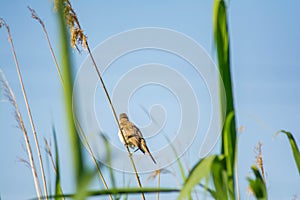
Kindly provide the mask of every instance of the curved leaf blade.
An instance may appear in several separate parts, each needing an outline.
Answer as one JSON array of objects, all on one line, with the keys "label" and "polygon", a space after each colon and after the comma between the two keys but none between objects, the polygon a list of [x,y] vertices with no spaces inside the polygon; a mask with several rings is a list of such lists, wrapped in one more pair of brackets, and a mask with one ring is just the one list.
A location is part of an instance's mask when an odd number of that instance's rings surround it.
[{"label": "curved leaf blade", "polygon": [[279,132],[286,134],[289,140],[291,148],[292,148],[292,150],[294,158],[295,161],[298,169],[299,174],[300,176],[300,153],[296,142],[293,136],[290,132],[283,130],[282,130]]},{"label": "curved leaf blade", "polygon": [[256,198],[259,200],[267,200],[267,191],[265,183],[263,178],[260,172],[256,166],[252,166],[251,168],[255,176],[255,179],[247,178],[248,182],[249,180],[249,185]]},{"label": "curved leaf blade", "polygon": [[208,177],[211,171],[211,168],[214,161],[216,157],[217,156],[214,155],[207,157],[200,160],[191,171],[188,176],[184,185],[180,193],[178,198],[179,200],[187,198],[191,193],[193,188],[197,185],[198,185],[201,180],[206,177]]},{"label": "curved leaf blade", "polygon": [[221,155],[221,156],[216,157],[216,158],[212,166],[212,176],[216,192],[215,190],[214,194],[214,198],[218,200],[227,200],[228,198],[228,190],[229,192],[228,183],[228,177],[226,169],[226,162],[225,157]]}]

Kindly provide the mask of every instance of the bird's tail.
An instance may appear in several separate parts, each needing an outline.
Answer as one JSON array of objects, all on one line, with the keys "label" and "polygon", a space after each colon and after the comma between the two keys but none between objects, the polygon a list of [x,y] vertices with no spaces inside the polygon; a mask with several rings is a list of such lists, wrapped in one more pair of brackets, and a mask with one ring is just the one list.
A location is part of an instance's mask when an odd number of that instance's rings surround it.
[{"label": "bird's tail", "polygon": [[147,153],[151,158],[156,165],[156,162],[154,158],[150,152],[148,148],[144,139],[141,140],[141,145],[140,149],[143,153]]},{"label": "bird's tail", "polygon": [[156,165],[156,162],[154,158],[150,152],[149,150],[148,153],[151,158]]}]

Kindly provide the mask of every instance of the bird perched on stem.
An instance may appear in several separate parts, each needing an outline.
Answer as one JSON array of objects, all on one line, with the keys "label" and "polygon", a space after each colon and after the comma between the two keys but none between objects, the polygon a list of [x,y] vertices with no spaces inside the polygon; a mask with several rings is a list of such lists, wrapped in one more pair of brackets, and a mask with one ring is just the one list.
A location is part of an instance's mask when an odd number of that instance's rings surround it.
[{"label": "bird perched on stem", "polygon": [[[127,143],[128,144],[130,148],[134,149],[136,146],[137,148],[135,151],[139,150],[143,152],[144,154],[147,153],[151,158],[156,165],[156,162],[149,150],[146,144],[146,142],[140,130],[131,122],[130,122],[126,113],[122,113],[119,117],[119,123],[122,131],[124,135],[124,137],[123,139],[122,132],[121,134],[120,129],[118,134],[119,138],[123,144],[126,144]],[[126,141],[126,143],[125,143],[124,138]]]}]

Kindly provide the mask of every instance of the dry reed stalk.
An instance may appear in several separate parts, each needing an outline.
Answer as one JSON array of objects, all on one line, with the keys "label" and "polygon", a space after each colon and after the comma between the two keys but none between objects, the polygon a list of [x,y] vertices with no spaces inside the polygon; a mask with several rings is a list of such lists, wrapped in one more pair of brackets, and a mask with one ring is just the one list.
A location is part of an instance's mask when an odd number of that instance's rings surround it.
[{"label": "dry reed stalk", "polygon": [[240,200],[240,191],[239,186],[238,173],[239,175],[238,166],[238,162],[235,162],[235,174],[236,174],[235,178],[236,184],[236,188],[237,200]]},{"label": "dry reed stalk", "polygon": [[[31,169],[35,186],[35,188],[37,195],[38,199],[41,199],[42,195],[39,181],[36,166],[35,168],[35,163],[29,139],[23,120],[17,103],[16,98],[10,86],[1,70],[0,71],[1,79],[4,85],[4,88],[5,94],[7,97],[9,101],[13,106],[15,110],[15,115],[20,129],[22,130],[26,145],[26,148],[29,159],[29,162],[25,162],[28,163]],[[1,20],[0,18],[0,22],[1,24]]]},{"label": "dry reed stalk", "polygon": [[[32,17],[37,20],[38,20],[42,27],[46,35],[46,40],[47,38],[48,43],[53,59],[55,63],[56,67],[57,70],[62,83],[63,88],[64,86],[64,84],[63,79],[61,75],[60,69],[58,65],[58,63],[54,54],[53,49],[52,51],[52,46],[47,33],[45,26],[43,22],[37,15],[35,11],[29,7],[28,7],[32,14]],[[89,152],[95,164],[98,171],[98,173],[106,189],[108,189],[107,183],[106,182],[103,176],[99,166],[96,160],[93,152],[86,138],[80,125],[78,120],[76,118],[76,123],[80,130],[78,131],[80,132],[82,137],[83,137],[86,144],[88,148],[88,152]],[[111,198],[109,199],[112,199],[112,197],[110,196]]]},{"label": "dry reed stalk", "polygon": [[34,9],[33,9],[28,6],[29,11],[31,12],[32,18],[38,21],[42,27],[46,37],[46,41],[47,40],[50,51],[55,64],[59,77],[62,83],[63,88],[64,87],[64,83],[60,69],[60,68],[57,61],[56,57],[53,50],[52,45],[49,38],[48,33],[45,26],[44,22],[39,18]]},{"label": "dry reed stalk", "polygon": [[[103,80],[100,72],[92,54],[88,44],[86,35],[85,35],[83,30],[80,25],[78,18],[69,1],[70,0],[65,0],[64,3],[64,7],[65,15],[67,23],[70,27],[71,37],[71,44],[73,48],[77,47],[77,50],[79,50],[78,45],[80,45],[88,51],[89,55],[91,58],[92,62],[97,74],[108,101],[112,111],[115,120],[117,124],[122,136],[124,141],[126,141],[125,138],[123,131],[120,126],[117,115],[115,110],[111,99],[106,88],[105,84]],[[128,144],[125,144],[126,149],[136,177],[138,184],[139,187],[142,188],[142,186],[136,167],[128,146]],[[142,199],[145,199],[145,195],[142,191]]]},{"label": "dry reed stalk", "polygon": [[54,161],[52,152],[49,144],[46,138],[44,138],[45,146],[46,148],[45,149],[50,158],[51,162],[53,168],[55,173],[57,173],[57,169]]},{"label": "dry reed stalk", "polygon": [[[114,116],[115,120],[118,125],[118,127],[121,132],[122,138],[123,136],[123,141],[126,141],[124,134],[123,129],[121,129],[116,112],[112,103],[112,101],[109,95],[104,82],[101,76],[100,72],[94,59],[90,50],[88,43],[86,42],[88,52],[91,58],[96,71],[101,83],[104,90],[106,96],[108,100]],[[125,144],[126,149],[128,153],[128,157],[129,157],[133,168],[139,187],[142,188],[142,186],[137,170],[133,159],[129,149],[128,144]],[[142,194],[142,199],[144,200],[145,198],[143,191]]]},{"label": "dry reed stalk", "polygon": [[[31,13],[32,17],[32,18],[38,21],[42,27],[46,37],[50,50],[53,59],[58,73],[62,84],[63,89],[64,87],[64,83],[58,63],[52,47],[52,45],[48,35],[47,30],[44,23],[38,16],[35,10],[29,7],[28,8]],[[79,122],[76,117],[76,124],[79,129],[80,129],[79,131],[81,135],[84,139],[84,141],[86,144],[88,148],[88,152],[89,152],[97,169],[99,176],[103,183],[106,189],[109,189],[107,184],[102,173],[99,165],[96,160],[95,156],[87,140]],[[51,152],[49,148],[47,148],[48,154],[49,154],[51,158],[50,152],[51,154]],[[109,196],[111,200],[112,200],[112,196],[110,194]],[[53,159],[52,158],[53,166],[55,167]],[[46,145],[47,147],[47,142]]]},{"label": "dry reed stalk", "polygon": [[[122,138],[123,136],[123,141],[126,141],[124,134],[123,129],[121,129],[116,112],[113,106],[112,102],[105,85],[100,73],[100,72],[93,57],[87,42],[86,41],[87,47],[87,49],[97,73],[100,80],[105,93],[108,100],[114,116],[115,120],[118,125],[118,127],[121,132]],[[126,149],[132,165],[139,187],[142,188],[142,186],[136,167],[134,161],[132,157],[132,155],[129,149],[128,144],[125,144]],[[144,193],[142,191],[142,199],[145,199]]]},{"label": "dry reed stalk", "polygon": [[[159,168],[153,172],[148,178],[149,179],[155,179],[155,177],[158,177],[158,179],[157,182],[158,180],[157,186],[158,184],[157,188],[160,188],[160,182],[161,172],[166,169],[161,169]],[[159,200],[159,192],[157,192],[156,195],[156,200]]]},{"label": "dry reed stalk", "polygon": [[[160,188],[160,182],[161,178],[160,180],[161,176],[161,171],[159,168],[158,179],[158,188]],[[159,192],[157,192],[156,199],[157,200],[159,200]]]},{"label": "dry reed stalk", "polygon": [[258,167],[260,170],[261,171],[264,182],[266,185],[266,181],[264,168],[262,156],[262,144],[259,140],[257,147],[255,149],[257,154],[256,157],[256,162],[258,166]]},{"label": "dry reed stalk", "polygon": [[[236,192],[237,200],[240,200],[241,199],[240,195],[240,191],[239,178],[238,180],[239,174],[238,158],[238,156],[237,156],[236,159],[234,166],[235,175],[234,179],[235,177]],[[244,126],[240,126],[238,129],[238,133],[241,133],[245,130],[245,127]],[[237,143],[238,145],[239,141],[240,134],[238,134],[237,137]],[[236,156],[237,154],[238,155],[238,148],[236,148]]]},{"label": "dry reed stalk", "polygon": [[28,101],[25,89],[23,82],[22,77],[19,66],[16,54],[13,43],[12,38],[8,24],[2,19],[0,19],[1,23],[1,25],[4,25],[7,30],[9,43],[10,43],[17,71],[20,84],[22,91],[23,96],[25,103],[32,130],[36,147],[38,155],[39,163],[41,170],[44,189],[46,199],[48,199],[48,196],[47,187],[44,169],[41,153],[37,136],[36,130],[34,125],[32,116]]},{"label": "dry reed stalk", "polygon": [[[154,179],[157,177],[158,177],[158,181],[157,179],[158,183],[157,182],[158,186],[157,188],[160,188],[161,176],[161,174],[173,174],[171,175],[175,176],[175,174],[169,170],[166,170],[168,169],[158,167],[158,169],[153,172],[153,173],[148,176],[147,180]],[[159,199],[159,192],[157,192],[156,197],[157,200]]]}]

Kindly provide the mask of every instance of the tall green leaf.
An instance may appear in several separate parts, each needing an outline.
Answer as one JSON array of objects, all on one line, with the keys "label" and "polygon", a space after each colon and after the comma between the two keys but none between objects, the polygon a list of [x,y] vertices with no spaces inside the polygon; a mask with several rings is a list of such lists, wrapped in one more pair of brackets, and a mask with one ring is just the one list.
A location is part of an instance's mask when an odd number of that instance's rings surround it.
[{"label": "tall green leaf", "polygon": [[234,199],[235,194],[234,187],[234,179],[235,153],[235,149],[236,143],[232,143],[236,141],[231,137],[235,137],[236,134],[235,129],[234,116],[234,112],[232,111],[227,115],[224,126],[223,131],[223,139],[222,137],[223,145],[223,154],[225,155],[226,167],[228,178],[229,191],[232,199]]},{"label": "tall green leaf", "polygon": [[64,4],[63,0],[56,0],[56,4],[58,12],[58,18],[60,34],[59,33],[60,39],[61,57],[63,77],[64,83],[64,94],[66,113],[69,131],[69,136],[71,144],[73,156],[73,166],[75,170],[75,177],[77,185],[79,184],[82,174],[84,174],[84,168],[82,158],[83,158],[82,153],[82,148],[79,137],[76,130],[73,117],[72,102],[73,81],[74,81],[72,65],[71,64],[70,53],[69,34],[68,36],[67,26],[65,21],[64,10],[63,6]]},{"label": "tall green leaf", "polygon": [[226,100],[225,98],[223,102],[221,102],[221,106],[225,108],[221,110],[226,110],[226,114],[227,114],[233,110],[234,110],[233,99],[232,85],[231,81],[230,66],[230,57],[229,36],[227,22],[227,18],[226,7],[225,2],[222,0],[215,0],[214,7],[213,21],[214,31],[214,41],[217,52],[217,54],[219,70],[225,89],[226,94],[221,94],[222,96],[226,96]]},{"label": "tall green leaf", "polygon": [[292,134],[289,132],[282,130],[279,132],[286,134],[289,140],[291,148],[292,148],[292,150],[294,158],[295,161],[298,169],[299,174],[300,176],[300,153],[296,142]]},{"label": "tall green leaf", "polygon": [[200,182],[203,178],[208,177],[211,171],[211,168],[214,161],[216,157],[217,156],[214,155],[201,159],[191,171],[188,176],[180,193],[178,199],[184,199],[190,196],[193,188],[200,183]]},{"label": "tall green leaf", "polygon": [[249,180],[249,185],[253,193],[258,200],[267,200],[267,192],[265,183],[261,174],[260,173],[260,172],[256,166],[252,166],[251,168],[255,176],[255,179],[247,178],[248,182]]},{"label": "tall green leaf", "polygon": [[221,155],[221,156],[216,157],[216,158],[212,166],[212,176],[215,188],[214,197],[214,198],[218,200],[227,200],[228,198],[228,178],[226,168],[226,162],[225,157]]},{"label": "tall green leaf", "polygon": [[[223,90],[220,90],[220,102],[221,110],[226,110],[226,114],[225,125],[222,132],[222,142],[221,153],[225,155],[226,163],[226,169],[228,177],[228,186],[230,194],[231,199],[235,199],[235,189],[234,168],[235,164],[236,144],[236,132],[234,110],[234,106],[232,86],[230,68],[230,58],[229,35],[228,31],[227,18],[226,5],[224,0],[215,0],[214,5],[213,23],[214,29],[214,36],[215,44],[217,51],[218,64],[219,70],[221,77],[220,84],[224,85],[226,94],[223,94]],[[224,120],[222,118],[222,123]]]}]

